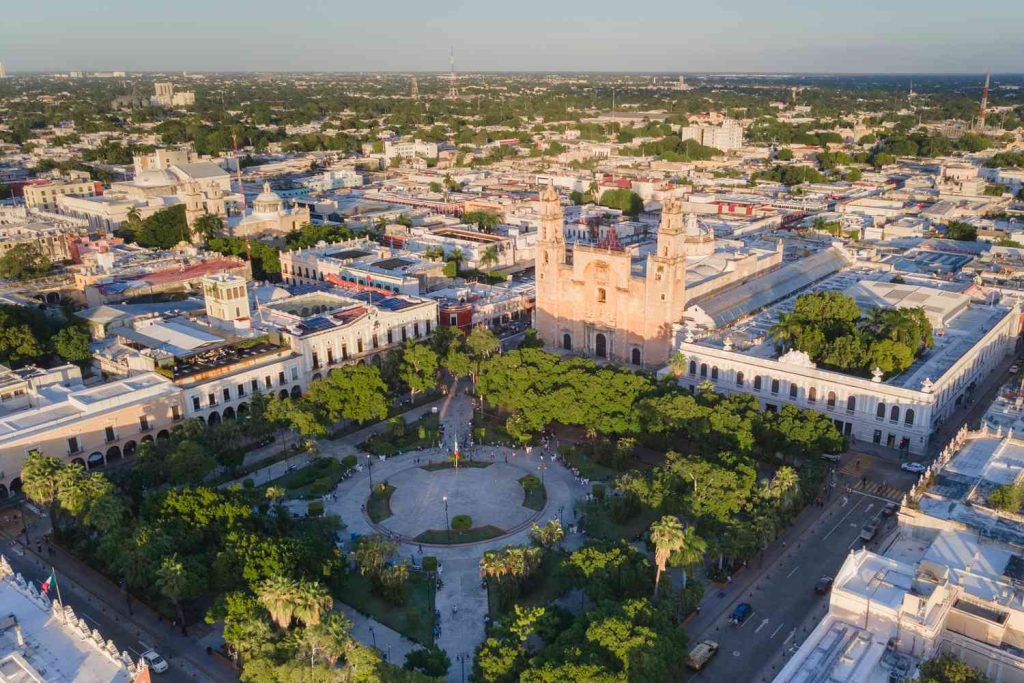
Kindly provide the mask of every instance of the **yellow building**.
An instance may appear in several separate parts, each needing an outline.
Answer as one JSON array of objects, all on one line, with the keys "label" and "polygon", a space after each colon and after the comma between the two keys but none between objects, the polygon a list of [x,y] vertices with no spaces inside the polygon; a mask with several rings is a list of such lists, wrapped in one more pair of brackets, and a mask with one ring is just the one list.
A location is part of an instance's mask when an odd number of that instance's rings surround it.
[{"label": "yellow building", "polygon": [[89,181],[65,182],[52,182],[36,185],[24,185],[23,192],[26,208],[37,207],[44,210],[51,211],[56,210],[58,198],[64,196],[75,196],[92,197],[98,195],[96,183]]}]

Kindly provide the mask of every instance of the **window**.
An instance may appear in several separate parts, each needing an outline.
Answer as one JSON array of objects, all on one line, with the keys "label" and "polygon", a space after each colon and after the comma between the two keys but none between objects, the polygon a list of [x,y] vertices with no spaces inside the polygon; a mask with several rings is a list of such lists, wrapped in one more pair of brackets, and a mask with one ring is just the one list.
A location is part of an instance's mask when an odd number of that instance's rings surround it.
[{"label": "window", "polygon": [[[407,330],[405,326],[404,325],[401,329],[401,334],[402,342],[405,342],[407,339]],[[455,316],[453,316],[453,326],[455,323],[454,324]]]},{"label": "window", "polygon": [[292,381],[298,381],[299,376],[298,369],[295,365],[290,368],[291,377]]},{"label": "window", "polygon": [[282,369],[282,371],[279,371],[278,380],[279,386],[284,386],[287,382],[285,373]]},{"label": "window", "polygon": [[360,338],[358,339],[357,340],[357,353],[361,354],[363,351],[363,342],[361,338]]},{"label": "window", "polygon": [[741,388],[744,384],[744,373],[742,372],[738,372],[736,376],[736,386]]},{"label": "window", "polygon": [[252,379],[250,383],[251,384],[251,388],[254,393],[259,391],[259,384],[258,379]]},{"label": "window", "polygon": [[348,354],[347,345],[343,343],[342,348],[342,357],[343,361],[348,359]]},{"label": "window", "polygon": [[606,288],[597,288],[597,303],[606,303]]},{"label": "window", "polygon": [[80,447],[77,437],[69,437],[67,440],[68,446],[68,450],[69,454],[79,453]]},{"label": "window", "polygon": [[375,349],[379,348],[379,345],[378,334],[374,333],[372,336],[372,347]]},{"label": "window", "polygon": [[327,349],[327,361],[328,365],[332,365],[335,362],[333,350],[330,346]]},{"label": "window", "polygon": [[178,405],[174,404],[172,407],[172,420],[181,420],[181,411]]},{"label": "window", "polygon": [[[393,332],[390,328],[387,332],[387,342],[389,345],[393,343]],[[456,316],[452,315],[450,322],[451,326],[456,326],[457,322]]]},{"label": "window", "polygon": [[827,407],[832,410],[835,407],[837,398],[835,392],[830,391],[827,395]]},{"label": "window", "polygon": [[113,426],[105,426],[105,438],[108,443],[116,440],[116,436],[115,431]]},{"label": "window", "polygon": [[244,383],[237,385],[236,392],[238,397],[241,398],[245,396],[245,387]]},{"label": "window", "polygon": [[772,379],[770,387],[771,394],[778,394],[780,387],[780,383],[778,379]]},{"label": "window", "polygon": [[697,365],[695,361],[690,361],[689,368],[689,373],[691,376],[695,376],[697,372]]},{"label": "window", "polygon": [[420,338],[420,331],[419,322],[414,322],[413,329],[415,338]]},{"label": "window", "polygon": [[[318,353],[315,350],[312,354],[312,365],[313,369],[318,369],[320,366]],[[268,388],[270,385],[268,381]]]},{"label": "window", "polygon": [[224,401],[227,402],[231,400],[230,388],[225,387],[222,392],[223,398]]},{"label": "window", "polygon": [[426,334],[429,335],[431,334],[431,328],[432,330],[431,324],[431,320],[430,322],[429,320],[425,322],[425,326]]},{"label": "window", "polygon": [[201,398],[198,396],[193,396],[192,401],[193,409],[198,411],[201,407]]},{"label": "window", "polygon": [[753,388],[756,391],[761,391],[762,385],[762,377],[759,375],[754,377]]},{"label": "window", "polygon": [[708,374],[708,367],[706,363],[702,363],[700,366],[700,375],[702,378],[706,378]]},{"label": "window", "polygon": [[216,394],[212,392],[208,394],[208,404],[209,406],[213,406],[217,405]]},{"label": "window", "polygon": [[789,395],[791,399],[796,400],[798,396],[798,386],[791,383],[789,387]]},{"label": "window", "polygon": [[915,417],[915,413],[913,409],[907,409],[905,412],[904,422],[906,426],[913,426]]},{"label": "window", "polygon": [[886,403],[879,403],[876,409],[876,419],[881,420],[885,418],[886,408]]},{"label": "window", "polygon": [[140,431],[147,431],[151,428],[148,420],[148,416],[144,415],[139,417]]},{"label": "window", "polygon": [[717,381],[719,376],[719,369],[715,365],[711,370],[711,378],[713,381]]},{"label": "window", "polygon": [[266,388],[269,389],[273,387],[272,382],[271,377],[272,376],[268,375],[264,377],[264,383]]},{"label": "window", "polygon": [[808,403],[816,403],[816,388],[812,387],[807,391],[807,399]]},{"label": "window", "polygon": [[846,411],[849,413],[853,413],[856,408],[856,399],[854,396],[850,396],[847,400],[846,407]]},{"label": "window", "polygon": [[890,421],[894,422],[898,422],[899,418],[899,406],[892,406],[890,413]]}]

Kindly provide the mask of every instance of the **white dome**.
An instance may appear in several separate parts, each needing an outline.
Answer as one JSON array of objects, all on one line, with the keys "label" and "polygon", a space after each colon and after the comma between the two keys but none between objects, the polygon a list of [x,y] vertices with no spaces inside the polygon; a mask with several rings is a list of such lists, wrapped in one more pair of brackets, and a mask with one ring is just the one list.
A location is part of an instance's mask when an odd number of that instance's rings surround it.
[{"label": "white dome", "polygon": [[178,185],[178,180],[169,170],[147,170],[140,173],[135,177],[134,184],[140,187],[160,187]]},{"label": "white dome", "polygon": [[268,182],[264,182],[263,191],[255,198],[254,202],[267,203],[280,202],[281,200],[280,196],[276,192],[272,191]]}]

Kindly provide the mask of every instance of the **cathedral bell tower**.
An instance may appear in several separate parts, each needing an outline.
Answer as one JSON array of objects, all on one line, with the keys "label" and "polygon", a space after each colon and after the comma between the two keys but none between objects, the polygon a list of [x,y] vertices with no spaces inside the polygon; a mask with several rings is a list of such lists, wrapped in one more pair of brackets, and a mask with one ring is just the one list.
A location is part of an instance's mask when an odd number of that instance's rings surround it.
[{"label": "cathedral bell tower", "polygon": [[191,182],[186,185],[182,194],[182,198],[185,206],[186,222],[190,230],[197,219],[206,213],[203,194],[198,183]]},{"label": "cathedral bell tower", "polygon": [[542,338],[549,343],[557,344],[556,338],[560,335],[559,321],[561,319],[562,285],[561,278],[562,270],[567,268],[565,263],[564,215],[559,196],[550,180],[547,186],[539,195],[539,233],[536,248],[535,268],[536,276],[536,306],[534,323]]},{"label": "cathedral bell tower", "polygon": [[644,352],[645,362],[660,362],[668,356],[668,346],[671,336],[671,323],[680,321],[685,310],[686,296],[685,288],[686,268],[686,257],[690,254],[694,217],[688,215],[684,221],[679,198],[669,197],[662,202],[662,214],[658,232],[656,252],[648,256],[646,275],[645,337],[648,341]]}]

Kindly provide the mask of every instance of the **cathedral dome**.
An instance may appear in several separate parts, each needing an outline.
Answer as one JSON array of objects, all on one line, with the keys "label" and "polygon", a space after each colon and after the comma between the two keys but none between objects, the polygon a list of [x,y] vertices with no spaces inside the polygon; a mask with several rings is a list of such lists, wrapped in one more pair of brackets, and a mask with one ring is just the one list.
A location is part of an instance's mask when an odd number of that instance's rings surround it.
[{"label": "cathedral dome", "polygon": [[169,170],[161,170],[154,169],[143,171],[135,176],[134,184],[139,187],[154,188],[158,187],[173,186],[178,184],[178,180]]},{"label": "cathedral dome", "polygon": [[272,191],[268,182],[264,182],[263,191],[253,200],[253,214],[265,215],[277,214],[282,210],[283,204],[280,195]]}]

